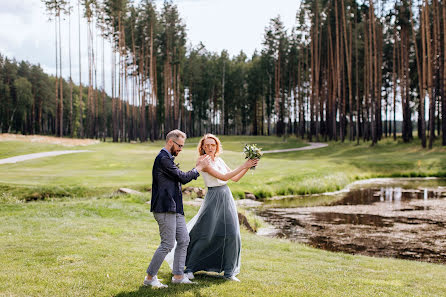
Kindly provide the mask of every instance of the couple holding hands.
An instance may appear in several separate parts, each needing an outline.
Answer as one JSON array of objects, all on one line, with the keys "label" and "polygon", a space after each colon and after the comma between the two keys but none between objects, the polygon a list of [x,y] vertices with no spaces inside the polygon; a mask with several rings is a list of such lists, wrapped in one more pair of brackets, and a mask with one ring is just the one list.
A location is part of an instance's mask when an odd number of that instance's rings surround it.
[{"label": "couple holding hands", "polygon": [[[166,259],[172,269],[172,283],[187,284],[193,284],[194,273],[198,271],[223,272],[226,279],[234,281],[239,281],[236,277],[240,270],[241,241],[237,209],[231,192],[227,185],[229,179],[238,182],[250,168],[257,165],[259,159],[249,159],[235,170],[231,170],[219,156],[222,151],[221,141],[213,134],[207,134],[202,137],[197,147],[199,156],[195,168],[187,172],[180,171],[173,159],[181,152],[186,140],[186,134],[179,130],[173,130],[167,134],[165,146],[157,156],[154,162],[152,174],[152,192],[151,209],[159,226],[161,242],[153,257],[147,270],[147,275],[144,280],[144,285],[156,288],[164,288],[168,286],[158,281],[157,274],[162,262]],[[203,203],[195,217],[186,225],[183,208],[181,184],[185,184],[198,177],[200,172],[208,189]]]}]

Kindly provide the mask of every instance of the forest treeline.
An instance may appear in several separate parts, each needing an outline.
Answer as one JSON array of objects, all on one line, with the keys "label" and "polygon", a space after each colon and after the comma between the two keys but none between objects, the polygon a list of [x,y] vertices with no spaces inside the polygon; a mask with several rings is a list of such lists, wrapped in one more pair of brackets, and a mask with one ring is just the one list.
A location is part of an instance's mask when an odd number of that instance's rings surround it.
[{"label": "forest treeline", "polygon": [[[65,136],[99,138],[112,137],[113,141],[150,140],[160,139],[169,129],[180,128],[192,137],[208,132],[220,134],[271,135],[287,136],[292,134],[311,140],[371,141],[373,145],[383,137],[396,137],[396,123],[402,120],[402,139],[407,142],[412,140],[416,131],[423,147],[431,147],[437,138],[446,146],[446,1],[434,0],[407,1],[302,0],[297,8],[295,26],[286,29],[279,16],[270,20],[264,31],[263,42],[252,56],[248,57],[243,51],[232,57],[224,49],[221,53],[209,52],[203,44],[187,46],[186,24],[182,21],[176,5],[167,0],[158,8],[153,1],[103,0],[68,1],[64,0],[43,0],[54,26],[56,75],[50,77],[44,74],[40,67],[0,57],[0,130],[22,133],[39,133]],[[75,57],[88,72],[88,84],[74,85],[70,64]],[[79,30],[62,31],[61,22],[80,25],[81,19],[72,20],[74,8],[88,23],[86,37]],[[62,38],[74,39],[74,32],[78,34],[76,46],[70,46],[69,57],[62,56]],[[112,70],[105,72],[104,41],[111,42]],[[69,60],[70,74],[62,73],[62,65]],[[80,53],[86,47],[89,59],[83,61]],[[106,81],[111,84],[111,94],[106,94],[104,88]]]}]

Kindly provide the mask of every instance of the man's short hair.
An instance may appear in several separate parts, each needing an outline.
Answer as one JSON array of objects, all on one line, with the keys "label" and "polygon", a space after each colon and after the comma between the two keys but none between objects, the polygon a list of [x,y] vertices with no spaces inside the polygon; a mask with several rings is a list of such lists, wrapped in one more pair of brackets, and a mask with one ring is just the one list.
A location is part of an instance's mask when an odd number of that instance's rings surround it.
[{"label": "man's short hair", "polygon": [[175,140],[179,139],[180,138],[186,139],[187,137],[187,135],[183,132],[180,130],[176,129],[171,131],[166,135],[166,141],[167,143],[170,139]]}]

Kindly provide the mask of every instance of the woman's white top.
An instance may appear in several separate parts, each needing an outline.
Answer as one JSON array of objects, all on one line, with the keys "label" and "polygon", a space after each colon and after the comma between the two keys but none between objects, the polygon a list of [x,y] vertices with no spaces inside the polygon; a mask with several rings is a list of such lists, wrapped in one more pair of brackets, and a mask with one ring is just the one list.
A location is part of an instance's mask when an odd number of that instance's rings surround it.
[{"label": "woman's white top", "polygon": [[[217,178],[213,176],[206,172],[200,172],[203,177],[205,184],[206,187],[212,187],[221,186],[227,184],[227,181],[224,181]],[[215,157],[213,162],[211,159],[210,165],[212,168],[222,174],[226,174],[228,171],[225,162],[219,157]]]}]

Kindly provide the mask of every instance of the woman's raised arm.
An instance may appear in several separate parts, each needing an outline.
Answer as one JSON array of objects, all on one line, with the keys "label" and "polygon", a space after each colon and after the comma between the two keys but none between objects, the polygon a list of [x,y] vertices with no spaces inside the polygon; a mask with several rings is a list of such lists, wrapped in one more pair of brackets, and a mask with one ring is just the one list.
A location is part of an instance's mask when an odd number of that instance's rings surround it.
[{"label": "woman's raised arm", "polygon": [[235,177],[243,171],[247,170],[257,164],[258,160],[254,159],[250,159],[236,169],[225,174],[223,174],[214,169],[210,166],[207,167],[202,170],[206,172],[214,177],[224,181],[226,181]]}]

